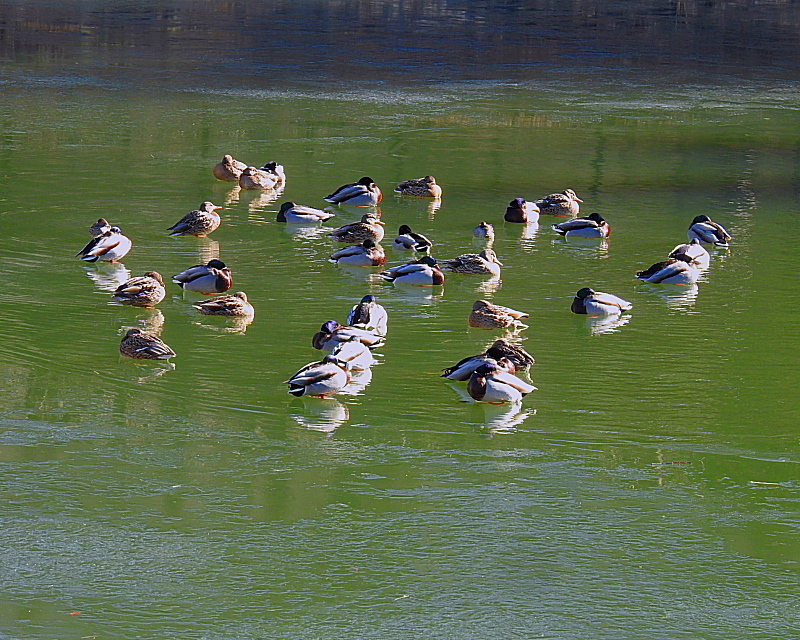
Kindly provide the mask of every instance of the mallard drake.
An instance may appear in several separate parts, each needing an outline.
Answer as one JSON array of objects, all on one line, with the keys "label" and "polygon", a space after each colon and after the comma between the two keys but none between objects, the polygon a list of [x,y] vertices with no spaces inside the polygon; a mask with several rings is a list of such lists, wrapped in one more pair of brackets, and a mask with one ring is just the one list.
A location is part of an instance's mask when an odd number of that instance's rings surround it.
[{"label": "mallard drake", "polygon": [[567,238],[573,237],[590,238],[605,238],[611,235],[611,227],[599,213],[591,213],[589,216],[576,218],[552,225],[552,229]]},{"label": "mallard drake", "polygon": [[382,278],[387,281],[400,284],[406,284],[422,286],[434,286],[443,285],[445,280],[444,274],[438,266],[436,260],[430,256],[425,256],[419,260],[411,262],[391,268],[378,275]]},{"label": "mallard drake", "polygon": [[491,329],[500,328],[523,329],[528,327],[519,321],[522,318],[528,317],[529,314],[506,307],[490,303],[484,300],[479,300],[474,303],[468,319],[468,326],[478,328],[487,328]]},{"label": "mallard drake", "polygon": [[690,241],[696,239],[703,243],[712,244],[719,247],[728,247],[728,243],[732,238],[725,228],[721,225],[711,220],[709,216],[705,215],[699,215],[694,218],[688,230],[687,234]]},{"label": "mallard drake", "polygon": [[223,181],[234,182],[238,182],[241,173],[247,168],[246,164],[235,159],[227,153],[220,162],[214,166],[213,173],[216,178]]},{"label": "mallard drake", "polygon": [[83,260],[89,262],[105,261],[114,263],[117,262],[129,252],[132,246],[131,240],[121,232],[119,227],[113,226],[108,230],[91,240],[77,255]]},{"label": "mallard drake", "polygon": [[494,227],[490,224],[482,220],[475,228],[473,231],[473,237],[478,238],[484,238],[490,240],[494,239],[495,236]]},{"label": "mallard drake", "polygon": [[383,227],[384,223],[374,213],[366,213],[359,222],[348,224],[340,227],[327,235],[340,242],[360,243],[367,239],[371,240],[377,244],[383,239],[385,233]]},{"label": "mallard drake", "polygon": [[442,377],[457,381],[466,381],[479,366],[488,362],[495,363],[500,368],[512,374],[528,367],[535,362],[534,358],[521,347],[515,345],[504,339],[498,339],[483,353],[463,359],[454,365],[443,370]]},{"label": "mallard drake", "polygon": [[495,364],[485,363],[477,368],[470,376],[467,388],[469,394],[474,400],[491,403],[520,402],[524,396],[537,389],[536,387],[518,378],[512,374],[501,370]]},{"label": "mallard drake", "polygon": [[90,226],[89,231],[91,236],[95,238],[103,234],[111,229],[111,226],[106,219],[100,218],[95,223]]},{"label": "mallard drake", "polygon": [[139,307],[153,307],[162,301],[166,295],[166,291],[162,277],[158,272],[152,271],[147,271],[143,276],[131,278],[117,288],[112,295],[118,301],[123,304]]},{"label": "mallard drake", "polygon": [[395,188],[395,192],[405,196],[424,197],[440,198],[442,194],[442,190],[433,176],[429,175],[422,178],[406,180],[402,182]]},{"label": "mallard drake", "polygon": [[188,213],[168,230],[173,231],[168,235],[172,236],[191,235],[199,237],[205,237],[217,229],[221,222],[220,216],[216,211],[223,208],[209,201],[205,201],[199,206],[198,210],[194,210]]},{"label": "mallard drake", "polygon": [[276,218],[276,222],[285,222],[294,224],[317,223],[326,221],[335,216],[335,214],[331,212],[303,205],[299,205],[290,201],[282,204]]},{"label": "mallard drake", "polygon": [[351,245],[340,250],[331,255],[329,259],[332,263],[362,267],[368,267],[381,266],[386,263],[386,256],[383,248],[376,244],[371,239],[366,239],[360,244]]},{"label": "mallard drake", "polygon": [[382,336],[386,336],[388,325],[388,314],[385,308],[377,302],[376,296],[369,294],[364,296],[358,304],[354,305],[349,313],[346,321],[349,326],[360,328],[376,333]]},{"label": "mallard drake", "polygon": [[278,183],[278,178],[274,175],[252,166],[249,166],[244,169],[239,177],[238,182],[241,189],[248,190],[260,190],[264,191],[273,189]]},{"label": "mallard drake", "polygon": [[144,332],[139,329],[130,329],[122,339],[119,348],[120,354],[137,359],[147,359],[164,360],[176,355],[174,351],[167,345],[156,335]]},{"label": "mallard drake", "polygon": [[281,165],[274,161],[270,161],[260,168],[261,171],[265,172],[275,178],[277,185],[285,186],[286,182],[286,177],[283,165]]},{"label": "mallard drake", "polygon": [[335,347],[331,350],[331,355],[344,364],[349,371],[362,371],[367,369],[375,363],[375,359],[372,354],[369,348],[354,335],[349,340],[337,343]]},{"label": "mallard drake", "polygon": [[654,264],[646,270],[636,272],[636,276],[642,280],[649,283],[684,284],[692,284],[696,283],[700,275],[700,270],[697,265],[688,256],[680,255]]},{"label": "mallard drake", "polygon": [[571,189],[567,189],[560,193],[551,194],[534,202],[539,206],[540,213],[544,214],[562,216],[576,216],[579,212],[580,205],[583,201],[577,197],[576,193]]},{"label": "mallard drake", "polygon": [[288,393],[296,397],[307,396],[317,396],[325,398],[340,391],[350,382],[351,376],[344,364],[330,354],[320,361],[307,364],[303,367],[286,382],[289,386]]},{"label": "mallard drake", "polygon": [[380,188],[375,184],[371,178],[364,176],[357,183],[343,185],[331,194],[323,198],[328,202],[335,204],[342,204],[356,206],[373,206],[379,204],[382,200],[382,194]]},{"label": "mallard drake", "polygon": [[427,252],[432,246],[432,242],[425,236],[421,234],[413,232],[410,226],[404,224],[400,226],[398,231],[399,235],[395,239],[392,246],[397,250],[404,250],[422,252]]},{"label": "mallard drake", "polygon": [[597,292],[590,288],[582,288],[576,294],[571,306],[571,311],[576,314],[585,314],[591,316],[614,315],[628,310],[632,308],[632,304],[612,294]]},{"label": "mallard drake", "polygon": [[334,320],[324,322],[317,334],[316,332],[312,338],[312,346],[317,349],[330,351],[339,343],[348,341],[354,338],[358,340],[368,347],[372,348],[380,346],[385,342],[385,337],[372,331],[350,326],[342,325]]},{"label": "mallard drake", "polygon": [[507,207],[504,217],[505,222],[526,224],[538,222],[539,218],[539,207],[535,203],[526,201],[524,198],[519,197],[512,200]]},{"label": "mallard drake", "polygon": [[487,248],[476,254],[472,253],[464,254],[453,259],[441,261],[442,269],[456,273],[472,275],[487,275],[500,276],[502,264],[498,259],[495,253],[492,249]]},{"label": "mallard drake", "polygon": [[232,317],[250,317],[254,316],[254,308],[249,302],[247,296],[244,292],[237,292],[233,294],[221,296],[193,303],[192,306],[197,309],[203,314],[208,315],[214,315]]},{"label": "mallard drake", "polygon": [[689,243],[677,245],[669,254],[668,258],[678,258],[682,256],[689,258],[689,260],[697,263],[698,268],[703,269],[707,269],[710,263],[710,255],[707,250],[703,247],[698,238],[695,238]]},{"label": "mallard drake", "polygon": [[179,284],[183,289],[209,295],[223,293],[232,287],[233,281],[231,271],[221,260],[212,259],[205,265],[196,265],[172,277],[174,282]]}]

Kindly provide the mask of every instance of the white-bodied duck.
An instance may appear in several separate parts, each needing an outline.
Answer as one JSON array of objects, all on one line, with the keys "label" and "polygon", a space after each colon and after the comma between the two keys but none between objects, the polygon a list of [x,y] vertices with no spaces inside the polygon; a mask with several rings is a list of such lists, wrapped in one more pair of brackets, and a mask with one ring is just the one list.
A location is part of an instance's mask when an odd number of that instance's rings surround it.
[{"label": "white-bodied duck", "polygon": [[289,385],[288,393],[296,397],[307,396],[316,396],[326,399],[331,395],[340,391],[351,381],[351,375],[344,364],[331,355],[327,355],[323,360],[306,364],[285,383]]},{"label": "white-bodied duck", "polygon": [[644,282],[653,283],[675,284],[688,285],[696,283],[699,277],[701,272],[697,264],[692,261],[688,256],[680,255],[651,265],[648,269],[636,272],[636,276]]},{"label": "white-bodied duck", "polygon": [[469,394],[475,401],[493,403],[520,402],[524,396],[537,389],[536,387],[505,371],[499,369],[496,364],[486,363],[477,368],[470,376],[467,388]]},{"label": "white-bodied duck", "polygon": [[373,332],[384,337],[387,334],[388,324],[388,314],[385,308],[378,303],[375,295],[369,294],[363,297],[360,302],[353,306],[347,317],[347,325]]},{"label": "white-bodied duck", "polygon": [[611,235],[611,227],[599,213],[592,213],[585,217],[576,218],[552,225],[553,230],[567,238],[575,237],[586,238],[605,238]]},{"label": "white-bodied duck", "polygon": [[380,277],[388,282],[421,286],[436,286],[443,285],[445,280],[444,274],[438,266],[437,261],[430,256],[425,256],[419,260],[411,262],[391,268],[381,273]]},{"label": "white-bodied duck", "polygon": [[209,295],[223,293],[232,287],[233,281],[231,270],[221,260],[212,259],[205,265],[195,265],[172,277],[174,282],[179,284],[183,289]]},{"label": "white-bodied duck", "polygon": [[349,246],[337,251],[330,256],[329,260],[334,263],[338,264],[362,267],[368,267],[381,266],[386,263],[386,256],[382,247],[370,239],[366,239],[362,243]]},{"label": "white-bodied duck", "polygon": [[382,200],[382,194],[380,189],[370,177],[365,176],[355,183],[343,185],[323,199],[333,204],[341,204],[355,206],[373,206],[379,204]]},{"label": "white-bodied duck", "polygon": [[710,244],[720,247],[728,247],[728,244],[732,237],[723,226],[711,220],[709,216],[705,215],[699,215],[694,218],[688,230],[687,235],[690,241],[696,239],[703,243]]},{"label": "white-bodied duck", "polygon": [[632,308],[632,304],[612,294],[594,291],[592,288],[582,288],[576,294],[571,306],[571,311],[576,314],[583,314],[591,316],[616,315],[628,310]]},{"label": "white-bodied duck", "polygon": [[276,222],[284,222],[294,224],[314,224],[326,221],[336,216],[334,213],[305,205],[300,205],[290,201],[282,204],[276,217]]},{"label": "white-bodied duck", "polygon": [[114,263],[117,262],[129,252],[132,247],[132,241],[122,233],[119,227],[113,226],[106,231],[91,240],[77,255],[83,260],[89,262],[105,261]]},{"label": "white-bodied duck", "polygon": [[410,226],[404,224],[399,227],[398,235],[393,242],[393,248],[397,250],[423,252],[428,252],[432,246],[432,242],[425,236],[419,233],[413,232]]}]

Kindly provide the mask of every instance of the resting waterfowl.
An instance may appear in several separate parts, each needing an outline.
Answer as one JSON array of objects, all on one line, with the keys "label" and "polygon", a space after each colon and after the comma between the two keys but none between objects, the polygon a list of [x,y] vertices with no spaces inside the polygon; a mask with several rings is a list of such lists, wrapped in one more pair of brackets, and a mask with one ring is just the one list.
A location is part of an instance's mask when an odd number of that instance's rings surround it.
[{"label": "resting waterfowl", "polygon": [[221,161],[214,166],[213,173],[216,178],[223,181],[234,182],[238,182],[240,176],[243,170],[247,168],[247,164],[234,159],[231,155],[226,154]]},{"label": "resting waterfowl", "polygon": [[636,272],[636,276],[642,280],[649,283],[682,284],[694,284],[698,279],[700,275],[700,270],[697,264],[692,261],[688,256],[680,255],[654,264],[646,270]]},{"label": "resting waterfowl", "polygon": [[696,239],[703,243],[712,244],[719,247],[728,247],[728,244],[732,237],[723,226],[711,220],[709,216],[705,215],[699,215],[694,218],[688,230],[687,234],[690,241]]},{"label": "resting waterfowl", "polygon": [[117,262],[129,252],[132,246],[131,240],[121,232],[119,227],[113,226],[108,230],[91,240],[77,255],[83,260],[89,262],[105,261],[114,263]]},{"label": "resting waterfowl", "polygon": [[422,178],[406,180],[402,182],[396,187],[394,191],[405,196],[440,198],[442,194],[442,190],[433,176],[429,175]]},{"label": "resting waterfowl", "polygon": [[592,288],[581,288],[576,294],[571,306],[571,311],[576,314],[585,314],[591,316],[614,315],[628,310],[632,308],[632,304],[612,294],[594,291]]},{"label": "resting waterfowl", "polygon": [[370,239],[366,239],[361,244],[357,244],[346,247],[336,252],[330,256],[329,260],[334,263],[362,267],[368,267],[381,266],[386,263],[386,256],[383,248]]},{"label": "resting waterfowl", "polygon": [[422,286],[436,286],[443,285],[445,280],[444,274],[438,266],[437,261],[430,256],[425,256],[419,260],[411,262],[391,268],[379,274],[384,280],[395,283]]},{"label": "resting waterfowl", "polygon": [[442,269],[456,273],[472,275],[487,275],[500,276],[502,264],[498,259],[495,253],[492,249],[487,248],[477,254],[472,253],[464,254],[453,259],[441,261]]},{"label": "resting waterfowl", "polygon": [[349,340],[342,342],[338,342],[331,352],[331,355],[344,364],[347,369],[351,371],[364,371],[374,364],[375,360],[369,348],[359,340],[357,336],[352,336]]},{"label": "resting waterfowl", "polygon": [[342,204],[354,206],[373,206],[379,204],[382,200],[382,194],[379,188],[370,177],[364,176],[357,183],[343,185],[331,194],[323,198],[328,202],[335,204]]},{"label": "resting waterfowl", "polygon": [[164,360],[176,355],[174,351],[167,345],[156,335],[144,332],[139,329],[130,329],[122,339],[119,348],[120,353],[125,356],[137,359],[147,359]]},{"label": "resting waterfowl", "polygon": [[486,328],[493,329],[498,328],[523,329],[528,327],[519,321],[522,318],[528,317],[529,314],[506,307],[490,303],[484,300],[479,300],[474,303],[468,319],[468,326],[478,328]]},{"label": "resting waterfowl", "polygon": [[111,226],[106,219],[100,218],[95,223],[90,226],[89,231],[91,236],[95,238],[103,234],[111,229]]},{"label": "resting waterfowl", "polygon": [[611,227],[599,213],[591,213],[589,216],[576,218],[552,225],[552,229],[567,238],[575,237],[590,238],[605,238],[611,235]]},{"label": "resting waterfowl", "polygon": [[471,375],[467,387],[468,393],[474,400],[491,403],[520,402],[524,396],[537,389],[536,387],[518,378],[512,374],[501,370],[495,364],[487,363],[478,367]]},{"label": "resting waterfowl", "polygon": [[681,244],[676,246],[669,254],[668,258],[677,258],[684,256],[697,264],[698,268],[703,269],[707,269],[710,263],[710,255],[707,250],[703,247],[698,238],[694,238],[690,243]]},{"label": "resting waterfowl", "polygon": [[313,224],[326,221],[335,216],[334,213],[327,211],[304,205],[299,205],[290,201],[282,204],[276,218],[276,222],[285,222],[295,224]]},{"label": "resting waterfowl", "polygon": [[286,382],[289,386],[288,393],[296,397],[307,396],[317,396],[325,398],[343,389],[351,381],[351,375],[344,364],[331,355],[327,355],[323,360],[307,364],[303,367]]},{"label": "resting waterfowl", "polygon": [[232,287],[233,281],[231,271],[221,260],[212,259],[205,265],[196,265],[172,277],[174,282],[179,284],[183,289],[209,295],[223,293]]},{"label": "resting waterfowl", "polygon": [[580,203],[583,202],[572,189],[567,189],[560,193],[551,194],[539,200],[535,201],[539,208],[540,213],[544,214],[562,216],[575,216],[579,214]]},{"label": "resting waterfowl", "polygon": [[248,190],[272,190],[279,182],[277,176],[252,166],[249,166],[244,169],[239,177],[238,182],[241,189]]},{"label": "resting waterfowl", "polygon": [[354,305],[349,313],[346,321],[349,326],[360,328],[376,333],[382,336],[386,336],[388,325],[388,314],[385,308],[377,302],[376,296],[369,294],[364,296],[358,304]]},{"label": "resting waterfowl", "polygon": [[223,208],[209,201],[205,201],[199,206],[198,210],[194,210],[188,213],[168,230],[173,231],[168,235],[172,236],[191,235],[199,237],[205,237],[217,229],[221,222],[220,216],[216,211]]},{"label": "resting waterfowl", "polygon": [[283,165],[281,165],[274,161],[270,161],[260,168],[260,170],[272,176],[276,181],[276,186],[286,186],[286,177]]},{"label": "resting waterfowl", "polygon": [[385,337],[376,332],[355,327],[342,325],[334,320],[324,322],[317,334],[316,332],[312,338],[312,346],[317,349],[330,351],[339,343],[348,341],[355,338],[371,349],[382,345],[385,341]]},{"label": "resting waterfowl", "polygon": [[158,272],[152,271],[147,271],[143,276],[131,278],[117,288],[112,295],[118,301],[123,304],[139,307],[154,307],[163,300],[166,295],[166,291],[162,277]]},{"label": "resting waterfowl", "polygon": [[393,243],[393,248],[399,250],[404,250],[422,252],[427,252],[432,247],[432,243],[427,237],[422,234],[413,232],[409,225],[400,225],[398,232],[399,234],[395,239]]},{"label": "resting waterfowl", "polygon": [[495,236],[494,227],[490,224],[482,220],[475,228],[473,231],[473,236],[476,238],[484,238],[490,240],[494,239]]},{"label": "resting waterfowl", "polygon": [[371,240],[377,244],[383,239],[384,235],[383,223],[374,213],[366,213],[362,218],[360,222],[344,225],[327,235],[340,242],[360,243],[367,239]]},{"label": "resting waterfowl", "polygon": [[504,215],[505,222],[527,224],[539,221],[539,208],[536,203],[527,201],[523,198],[519,197],[512,200],[509,204]]},{"label": "resting waterfowl", "polygon": [[479,366],[488,362],[493,362],[500,368],[511,373],[515,373],[528,367],[535,362],[534,358],[521,347],[515,345],[504,339],[498,339],[483,353],[463,359],[454,365],[443,370],[442,377],[457,381],[466,381]]},{"label": "resting waterfowl", "polygon": [[197,309],[203,314],[208,315],[214,315],[232,317],[245,317],[249,318],[254,316],[254,309],[244,292],[237,292],[233,294],[221,296],[193,303],[192,306]]}]

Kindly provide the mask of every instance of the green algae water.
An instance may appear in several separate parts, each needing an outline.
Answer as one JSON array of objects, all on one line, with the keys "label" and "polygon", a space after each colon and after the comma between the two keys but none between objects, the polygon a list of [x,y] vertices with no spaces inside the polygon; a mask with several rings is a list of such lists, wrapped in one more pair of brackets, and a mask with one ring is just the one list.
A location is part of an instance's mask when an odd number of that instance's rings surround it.
[{"label": "green algae water", "polygon": [[[469,34],[454,27],[455,49],[435,83],[410,80],[420,52],[398,35],[375,58],[372,77],[355,84],[333,54],[347,55],[330,34],[318,45],[330,59],[320,72],[312,50],[258,64],[249,57],[252,20],[233,39],[219,14],[193,16],[201,31],[219,18],[215,44],[233,57],[188,70],[181,61],[206,50],[191,37],[190,3],[153,6],[146,20],[113,3],[124,38],[99,19],[111,9],[75,4],[65,15],[43,2],[30,8],[6,6],[0,110],[0,211],[3,320],[0,324],[0,505],[0,637],[9,639],[152,638],[358,638],[776,638],[797,634],[798,492],[796,283],[800,90],[772,44],[766,50],[776,72],[765,77],[753,63],[711,78],[708,58],[663,74],[610,62],[546,56],[520,72],[490,58],[477,67],[456,55]],[[365,174],[382,186],[389,266],[409,259],[389,246],[401,223],[432,238],[439,259],[477,250],[471,231],[481,219],[496,225],[494,248],[504,265],[500,280],[450,275],[442,288],[399,287],[380,282],[377,269],[341,268],[327,261],[337,246],[324,234],[364,212],[342,206],[323,227],[293,227],[273,222],[281,201],[324,206],[323,196]],[[310,339],[326,319],[340,320],[365,293],[374,293],[390,314],[388,338],[361,389],[328,401],[287,396],[285,379],[319,356]],[[467,314],[477,298],[528,311],[522,345],[536,357],[530,376],[539,389],[515,407],[463,403],[464,386],[439,378],[439,370],[483,349],[499,334],[467,328]],[[154,269],[167,277],[218,256],[257,309],[251,325],[197,314],[190,305],[199,298],[168,283],[168,297],[153,311],[117,305],[108,292],[128,276]],[[606,242],[571,242],[557,236],[544,216],[537,229],[502,223],[506,203],[517,195],[531,199],[572,187],[584,201],[582,214],[599,211],[614,228]],[[713,250],[710,267],[695,287],[643,285],[632,274],[667,256],[699,214],[711,215],[735,236],[730,248]],[[226,152],[258,166],[274,158],[287,168],[287,188],[276,198],[217,181],[210,171]],[[119,225],[135,245],[120,265],[90,265],[75,258],[99,216]],[[572,315],[569,302],[583,285],[616,294],[634,303],[630,313],[612,323]],[[119,357],[119,339],[130,326],[157,330],[177,354],[170,366]],[[167,228],[206,199],[223,206],[221,227],[208,238],[169,238]],[[433,173],[445,191],[440,204],[391,194],[398,181]],[[502,22],[502,8],[476,3],[447,3],[453,25]],[[388,4],[366,2],[355,23],[369,32]],[[284,20],[320,20],[312,3]],[[347,22],[351,5],[331,3],[334,21]],[[420,45],[444,47],[422,32]]]}]

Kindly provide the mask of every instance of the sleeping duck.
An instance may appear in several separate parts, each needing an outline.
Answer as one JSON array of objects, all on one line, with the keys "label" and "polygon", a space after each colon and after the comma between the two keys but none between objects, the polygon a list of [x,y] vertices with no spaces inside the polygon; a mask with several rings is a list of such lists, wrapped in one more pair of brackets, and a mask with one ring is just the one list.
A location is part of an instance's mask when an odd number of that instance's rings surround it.
[{"label": "sleeping duck", "polygon": [[191,235],[199,237],[205,237],[218,228],[221,222],[220,216],[216,211],[223,208],[220,206],[215,206],[211,201],[206,201],[201,204],[199,208],[188,213],[175,224],[167,229],[173,232],[168,235],[172,236]]},{"label": "sleeping duck", "polygon": [[289,386],[288,393],[296,397],[307,396],[316,396],[326,399],[331,395],[340,391],[350,382],[351,376],[344,364],[331,355],[327,355],[323,360],[305,365],[286,382]]},{"label": "sleeping duck", "polygon": [[605,238],[611,235],[611,227],[599,213],[591,213],[589,216],[576,218],[552,225],[552,229],[567,238],[575,237],[588,238]]},{"label": "sleeping duck", "polygon": [[437,262],[432,256],[425,256],[419,260],[411,262],[391,268],[379,274],[382,279],[394,283],[421,286],[436,286],[443,285],[445,280],[444,274],[438,266]]},{"label": "sleeping duck", "polygon": [[500,370],[495,364],[487,363],[478,367],[471,375],[467,387],[469,394],[475,401],[493,403],[520,402],[524,396],[537,389],[536,387],[505,371]]},{"label": "sleeping duck", "polygon": [[614,295],[601,292],[597,292],[590,288],[583,288],[577,292],[571,306],[571,311],[576,314],[585,314],[591,316],[614,315],[632,309],[632,304]]},{"label": "sleeping duck", "polygon": [[380,189],[371,178],[365,176],[355,183],[343,185],[331,194],[323,198],[328,202],[335,204],[341,204],[355,206],[373,206],[379,204],[382,200],[382,194]]},{"label": "sleeping duck", "polygon": [[540,211],[536,203],[526,201],[524,198],[518,197],[511,201],[508,206],[504,215],[505,222],[528,224],[538,222]]},{"label": "sleeping duck", "polygon": [[179,284],[183,289],[209,295],[223,293],[232,287],[233,281],[231,271],[221,260],[212,259],[205,265],[195,265],[172,277],[174,282]]},{"label": "sleeping duck", "polygon": [[551,194],[535,202],[542,214],[562,216],[574,216],[578,215],[580,205],[583,201],[577,197],[576,193],[571,189],[567,189],[560,193]]}]

